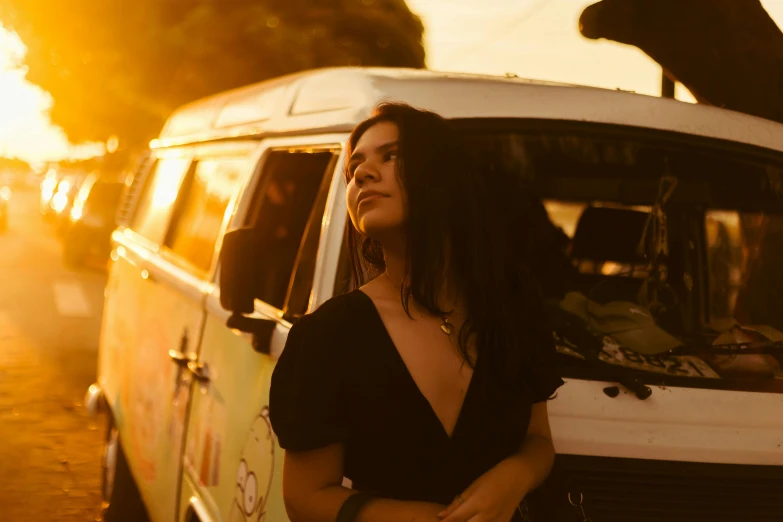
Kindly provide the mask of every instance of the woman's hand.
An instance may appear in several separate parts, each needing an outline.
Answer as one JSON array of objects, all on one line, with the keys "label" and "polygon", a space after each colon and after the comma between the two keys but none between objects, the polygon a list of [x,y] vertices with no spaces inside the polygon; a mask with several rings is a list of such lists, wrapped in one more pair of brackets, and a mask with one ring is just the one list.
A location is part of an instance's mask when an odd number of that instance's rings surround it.
[{"label": "woman's hand", "polygon": [[529,492],[535,489],[549,475],[554,459],[554,451],[548,417],[546,401],[533,404],[527,435],[517,453],[502,461],[478,479],[454,501],[440,516],[442,522],[509,522],[519,504]]},{"label": "woman's hand", "polygon": [[438,515],[442,522],[509,522],[523,499],[529,491],[530,485],[533,481],[532,473],[517,461],[509,460],[502,462],[480,477],[467,489],[457,498],[443,512]]},{"label": "woman's hand", "polygon": [[386,521],[399,521],[404,520],[408,522],[437,522],[441,519],[437,516],[447,507],[439,504],[424,502],[413,502],[409,501],[405,502],[383,499],[374,499],[367,504],[360,512],[357,518],[357,522],[368,522],[381,520]]}]

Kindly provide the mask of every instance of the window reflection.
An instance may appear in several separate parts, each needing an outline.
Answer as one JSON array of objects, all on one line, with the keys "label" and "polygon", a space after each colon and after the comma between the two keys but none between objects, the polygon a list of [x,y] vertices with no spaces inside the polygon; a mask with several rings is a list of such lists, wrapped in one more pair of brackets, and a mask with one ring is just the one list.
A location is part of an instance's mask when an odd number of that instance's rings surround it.
[{"label": "window reflection", "polygon": [[743,235],[740,226],[740,214],[735,211],[711,211],[706,214],[705,222],[709,277],[709,289],[710,315],[712,319],[721,319],[733,317],[742,280],[742,274],[747,263],[748,256],[743,244],[748,238],[743,241]]},{"label": "window reflection", "polygon": [[180,207],[174,220],[165,245],[186,260],[202,273],[209,272],[215,252],[215,247],[230,199],[236,187],[241,174],[248,161],[246,157],[203,159],[197,162],[188,185],[182,194]]},{"label": "window reflection", "polygon": [[[570,240],[574,239],[581,218],[588,207],[609,208],[648,214],[651,208],[645,206],[629,206],[606,202],[568,202],[553,200],[545,200],[544,204],[550,221],[564,233]],[[575,267],[583,274],[599,274],[605,276],[625,276],[638,279],[643,279],[649,276],[651,267],[646,261],[631,263],[618,258],[612,259],[612,253],[608,252],[604,255],[582,255],[573,252],[573,244],[568,249]],[[610,237],[617,232],[616,228],[608,228],[601,230],[593,231],[596,245],[600,244],[601,238]],[[641,240],[641,232],[635,240]],[[660,267],[664,272],[666,267]]]},{"label": "window reflection", "polygon": [[174,203],[177,197],[178,192],[191,160],[187,158],[161,158],[147,179],[135,215],[131,228],[143,236],[157,243],[162,243]]}]

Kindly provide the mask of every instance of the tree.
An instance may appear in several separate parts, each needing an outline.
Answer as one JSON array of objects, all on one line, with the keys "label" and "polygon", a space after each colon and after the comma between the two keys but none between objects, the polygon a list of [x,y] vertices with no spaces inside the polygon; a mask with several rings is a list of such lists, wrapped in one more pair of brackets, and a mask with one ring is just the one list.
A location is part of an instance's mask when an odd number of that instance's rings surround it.
[{"label": "tree", "polygon": [[51,118],[74,140],[103,139],[117,134],[123,143],[142,143],[156,135],[166,117],[180,104],[217,92],[304,69],[336,65],[367,65],[424,67],[423,25],[401,0],[114,0],[0,0],[0,21],[18,33],[27,46],[28,79],[50,92],[55,100]]}]

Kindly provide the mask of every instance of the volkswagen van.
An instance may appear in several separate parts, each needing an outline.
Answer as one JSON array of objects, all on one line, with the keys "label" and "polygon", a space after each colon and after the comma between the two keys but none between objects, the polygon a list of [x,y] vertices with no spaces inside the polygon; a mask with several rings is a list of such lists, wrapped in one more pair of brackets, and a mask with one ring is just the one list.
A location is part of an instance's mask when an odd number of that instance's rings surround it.
[{"label": "volkswagen van", "polygon": [[783,125],[722,109],[623,92],[510,78],[383,68],[332,68],[305,72],[216,95],[180,108],[169,118],[145,161],[127,182],[112,243],[96,381],[86,395],[89,409],[105,408],[108,419],[103,465],[105,520],[149,520],[153,522],[286,522],[281,486],[283,455],[268,419],[269,381],[292,324],[336,294],[350,290],[343,157],[348,134],[381,100],[395,100],[435,111],[452,121],[484,173],[510,168],[530,187],[531,224],[539,231],[540,256],[530,261],[553,311],[571,294],[625,319],[652,311],[655,319],[635,321],[623,330],[579,330],[552,317],[565,383],[548,406],[559,474],[567,484],[554,499],[599,522],[656,520],[783,521],[783,375],[780,370],[783,293],[781,254],[783,227]]}]

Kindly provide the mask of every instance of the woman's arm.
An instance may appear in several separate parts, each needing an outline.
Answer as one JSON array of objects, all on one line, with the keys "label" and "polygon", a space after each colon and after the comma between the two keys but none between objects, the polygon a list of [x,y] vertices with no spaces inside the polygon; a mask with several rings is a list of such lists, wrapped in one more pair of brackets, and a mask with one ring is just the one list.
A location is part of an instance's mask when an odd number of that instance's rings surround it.
[{"label": "woman's arm", "polygon": [[465,522],[480,514],[480,520],[507,522],[527,494],[543,482],[551,470],[554,460],[554,450],[548,418],[546,401],[532,405],[531,419],[526,436],[518,452],[503,460],[478,479],[445,510],[440,515],[444,522]]},{"label": "woman's arm", "polygon": [[[356,492],[342,486],[344,450],[342,444],[334,444],[324,448],[300,452],[286,452],[284,461],[283,482],[283,495],[287,513],[291,522],[335,522],[337,515],[345,500]],[[373,499],[363,507],[357,518],[357,522],[438,522],[437,514],[444,509],[442,505],[418,502],[406,502],[383,499]]]},{"label": "woman's arm", "polygon": [[547,402],[539,402],[532,405],[531,419],[526,436],[518,452],[507,459],[512,472],[518,477],[519,483],[523,490],[523,494],[519,501],[528,493],[538,487],[548,476],[552,468],[555,454],[548,417]]}]

